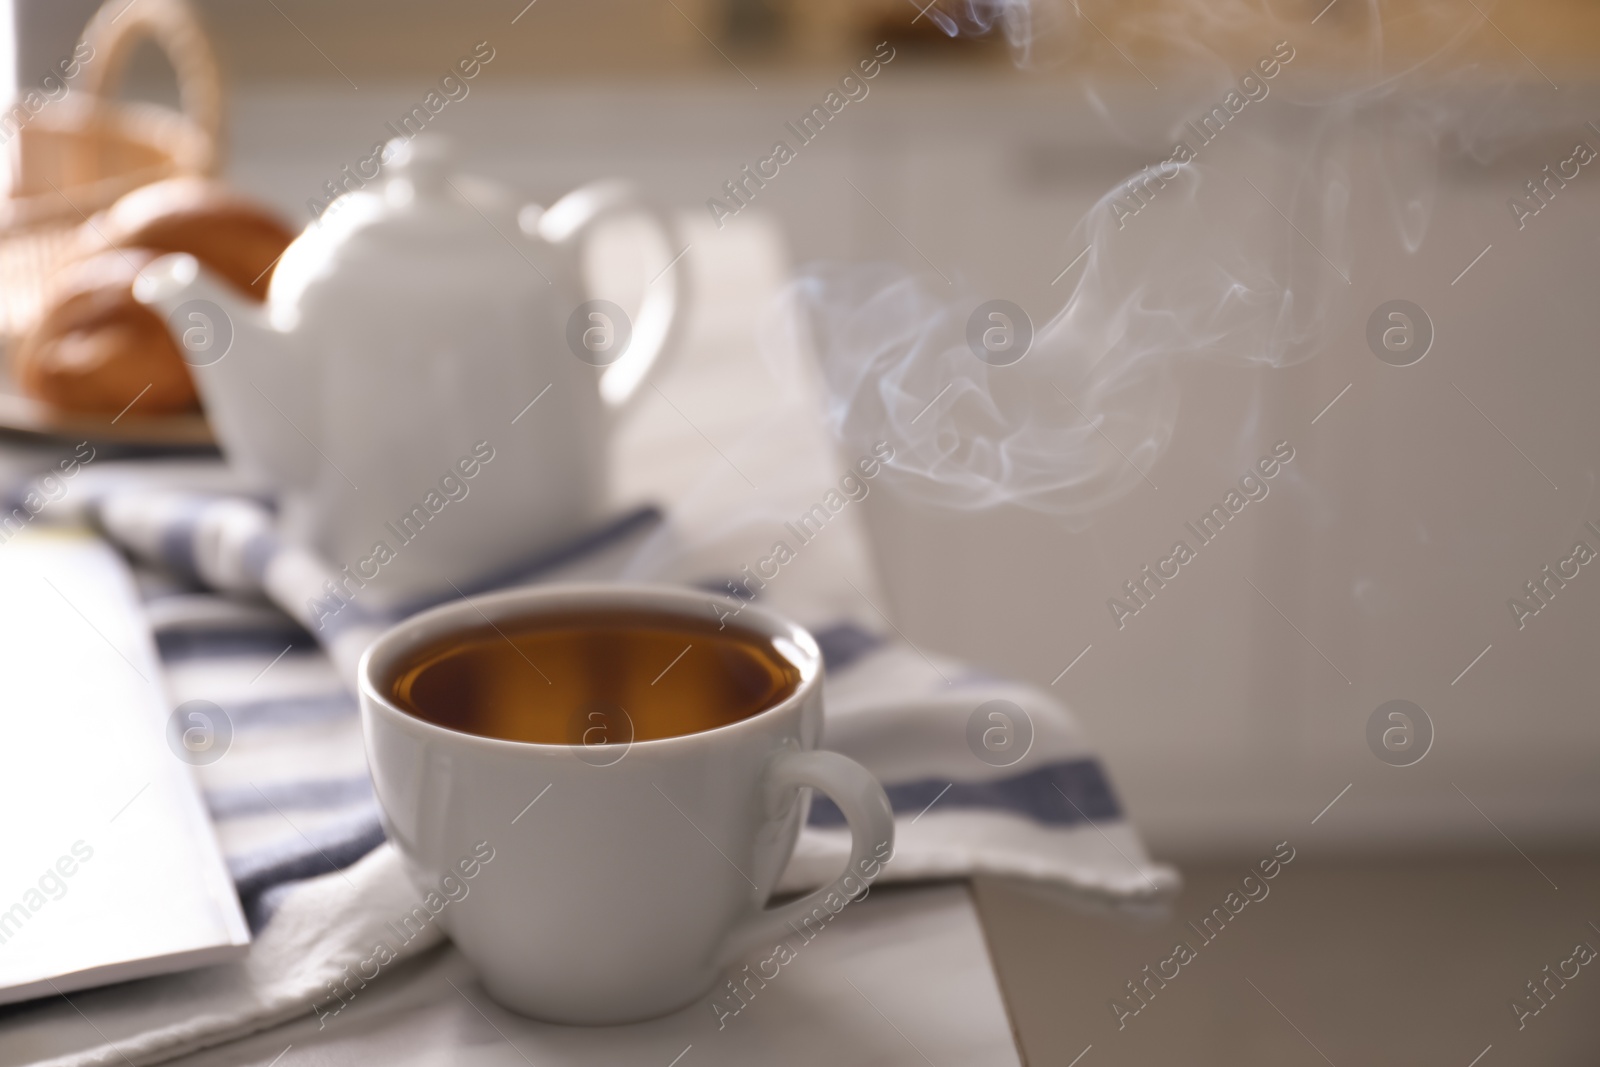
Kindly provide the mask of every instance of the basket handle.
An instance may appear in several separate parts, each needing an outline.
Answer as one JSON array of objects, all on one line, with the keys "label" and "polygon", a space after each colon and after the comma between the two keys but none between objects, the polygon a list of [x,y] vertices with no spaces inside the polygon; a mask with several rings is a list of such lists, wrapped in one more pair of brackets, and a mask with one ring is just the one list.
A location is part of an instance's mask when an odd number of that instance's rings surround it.
[{"label": "basket handle", "polygon": [[103,107],[117,96],[128,59],[136,47],[146,39],[153,41],[165,54],[175,73],[183,112],[206,137],[210,148],[200,170],[212,174],[219,163],[223,116],[221,76],[209,39],[189,4],[181,0],[109,0],[97,12],[84,31],[83,42],[93,48],[92,57],[82,68],[81,87]]}]

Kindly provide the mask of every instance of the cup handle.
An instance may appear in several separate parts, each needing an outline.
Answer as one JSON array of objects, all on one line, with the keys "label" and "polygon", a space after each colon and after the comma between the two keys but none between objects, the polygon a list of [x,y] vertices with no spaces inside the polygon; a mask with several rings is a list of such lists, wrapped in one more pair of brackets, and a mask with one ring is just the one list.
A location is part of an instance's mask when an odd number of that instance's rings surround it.
[{"label": "cup handle", "polygon": [[[658,372],[681,332],[688,295],[688,272],[680,254],[646,289],[633,330],[629,350],[601,374],[599,388],[605,407],[615,415],[630,405],[652,373]],[[622,180],[608,179],[593,182],[571,191],[539,216],[537,234],[554,245],[578,249],[596,223],[612,215],[641,214],[651,220],[668,255],[675,254],[677,228],[664,212],[641,199],[632,185]]]},{"label": "cup handle", "polygon": [[842,810],[852,833],[852,846],[847,866],[840,875],[821,888],[783,906],[762,909],[735,928],[724,943],[718,962],[721,966],[760,943],[776,929],[813,915],[831,893],[851,900],[861,894],[843,885],[851,876],[861,885],[869,884],[892,855],[894,836],[894,818],[887,796],[877,779],[858,763],[833,751],[788,749],[773,758],[765,773],[768,804],[777,805],[787,792],[807,785],[823,792]]}]

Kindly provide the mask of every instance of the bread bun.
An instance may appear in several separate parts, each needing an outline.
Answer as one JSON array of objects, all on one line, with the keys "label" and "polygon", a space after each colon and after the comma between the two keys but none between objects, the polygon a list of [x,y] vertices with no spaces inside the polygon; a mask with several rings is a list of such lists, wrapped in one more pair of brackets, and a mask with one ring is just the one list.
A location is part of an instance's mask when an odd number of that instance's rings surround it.
[{"label": "bread bun", "polygon": [[193,255],[206,270],[258,301],[265,299],[275,263],[295,237],[276,217],[220,183],[197,177],[178,177],[147,185],[128,194],[80,228],[74,253],[50,280],[40,318],[20,341],[12,358],[12,374],[25,393],[53,407],[67,411],[116,415],[139,397],[129,417],[184,412],[198,408],[198,398],[188,370],[162,318],[133,297],[132,286],[140,270],[160,255],[181,252]]},{"label": "bread bun", "polygon": [[188,175],[153,183],[130,192],[82,228],[83,254],[93,254],[111,248],[143,248],[161,253],[184,252],[195,256],[205,268],[260,301],[266,298],[272,266],[295,236],[277,218],[252,201],[219,182]]},{"label": "bread bun", "polygon": [[137,401],[129,416],[174,413],[195,409],[198,402],[194,385],[162,318],[131,295],[136,273],[160,254],[145,249],[109,250],[69,264],[53,276],[43,315],[14,352],[12,370],[19,386],[29,395],[55,408],[76,412],[116,415]]}]

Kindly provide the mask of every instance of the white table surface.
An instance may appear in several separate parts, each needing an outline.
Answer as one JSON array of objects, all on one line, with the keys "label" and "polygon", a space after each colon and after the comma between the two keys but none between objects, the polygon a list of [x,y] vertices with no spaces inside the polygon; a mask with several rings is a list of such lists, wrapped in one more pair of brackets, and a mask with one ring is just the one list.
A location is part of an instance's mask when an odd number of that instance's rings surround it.
[{"label": "white table surface", "polygon": [[381,996],[355,997],[339,1016],[320,1022],[314,1016],[173,1062],[184,1067],[304,1067],[462,1065],[497,1067],[603,1064],[621,1067],[704,1067],[730,1065],[863,1067],[892,1064],[1001,1067],[1021,1063],[969,891],[965,885],[878,889],[847,907],[719,1032],[717,1016],[704,1001],[659,1020],[624,1027],[590,1028],[549,1025],[523,1018],[497,1006],[479,986],[468,963],[448,944],[387,976]]}]

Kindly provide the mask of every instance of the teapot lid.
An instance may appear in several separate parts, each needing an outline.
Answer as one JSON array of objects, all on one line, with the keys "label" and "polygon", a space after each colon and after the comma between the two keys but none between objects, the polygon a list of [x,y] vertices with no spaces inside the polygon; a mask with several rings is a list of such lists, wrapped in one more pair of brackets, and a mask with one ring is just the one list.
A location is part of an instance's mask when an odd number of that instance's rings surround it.
[{"label": "teapot lid", "polygon": [[[434,196],[443,194],[450,185],[451,160],[454,154],[454,147],[450,138],[439,134],[421,133],[409,140],[397,137],[386,145],[383,155],[392,187],[398,181],[408,183],[415,194]],[[408,198],[413,193],[409,191],[400,195]]]},{"label": "teapot lid", "polygon": [[549,283],[552,268],[543,252],[523,235],[511,194],[493,182],[453,172],[454,145],[445,135],[423,132],[412,137],[392,139],[382,150],[380,179],[340,197],[287,248],[270,282],[269,305],[294,307],[311,284],[336,284],[341,274],[364,288],[376,285],[399,289],[424,278],[436,282],[444,270],[477,277],[503,277],[520,256],[516,268],[536,282]]}]

